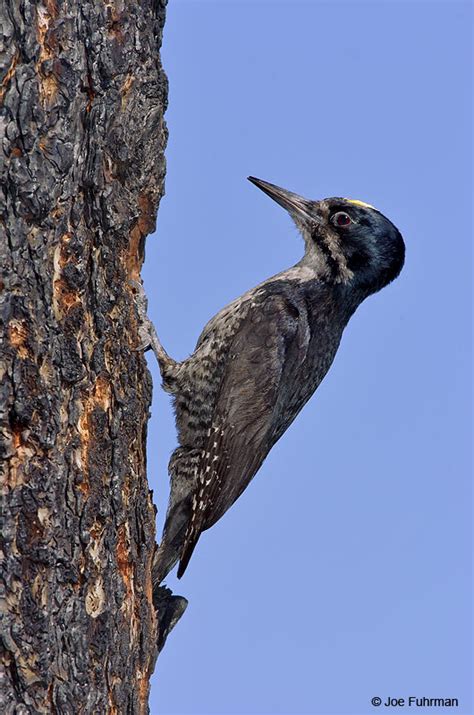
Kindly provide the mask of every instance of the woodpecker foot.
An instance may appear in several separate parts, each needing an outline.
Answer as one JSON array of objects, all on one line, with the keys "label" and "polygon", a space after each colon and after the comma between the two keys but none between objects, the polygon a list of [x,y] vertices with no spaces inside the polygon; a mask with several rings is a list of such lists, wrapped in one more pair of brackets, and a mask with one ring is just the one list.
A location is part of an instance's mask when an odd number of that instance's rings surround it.
[{"label": "woodpecker foot", "polygon": [[135,349],[135,351],[145,351],[152,349],[159,363],[163,355],[163,349],[159,341],[154,325],[147,315],[148,301],[142,282],[133,280],[132,279],[131,283],[135,290],[137,311],[140,323],[139,330],[140,343]]},{"label": "woodpecker foot", "polygon": [[167,637],[186,610],[188,603],[187,599],[181,596],[173,595],[172,591],[166,586],[160,586],[154,589],[153,596],[153,601],[156,611],[158,623],[158,652],[161,652],[165,644]]}]

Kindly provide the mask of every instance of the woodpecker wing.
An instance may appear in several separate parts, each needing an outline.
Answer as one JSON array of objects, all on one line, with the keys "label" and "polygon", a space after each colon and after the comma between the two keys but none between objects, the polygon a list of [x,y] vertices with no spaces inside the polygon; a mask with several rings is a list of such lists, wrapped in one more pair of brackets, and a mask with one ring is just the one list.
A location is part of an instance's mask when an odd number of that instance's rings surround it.
[{"label": "woodpecker wing", "polygon": [[309,342],[307,315],[289,297],[276,293],[264,294],[250,301],[248,311],[231,340],[225,369],[203,457],[198,469],[198,488],[193,498],[192,513],[181,555],[178,577],[183,574],[201,532],[214,524],[243,492],[259,468],[276,440],[278,417],[285,413],[292,398],[287,386],[293,382],[286,377],[295,373],[304,360]]}]

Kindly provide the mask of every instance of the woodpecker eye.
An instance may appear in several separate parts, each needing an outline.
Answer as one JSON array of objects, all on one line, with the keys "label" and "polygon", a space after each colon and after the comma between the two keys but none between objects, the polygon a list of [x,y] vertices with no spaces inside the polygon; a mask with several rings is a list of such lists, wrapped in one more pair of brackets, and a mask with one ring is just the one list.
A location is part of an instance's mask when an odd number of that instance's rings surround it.
[{"label": "woodpecker eye", "polygon": [[331,221],[335,226],[340,227],[346,227],[352,223],[352,219],[347,212],[339,211],[331,216]]}]

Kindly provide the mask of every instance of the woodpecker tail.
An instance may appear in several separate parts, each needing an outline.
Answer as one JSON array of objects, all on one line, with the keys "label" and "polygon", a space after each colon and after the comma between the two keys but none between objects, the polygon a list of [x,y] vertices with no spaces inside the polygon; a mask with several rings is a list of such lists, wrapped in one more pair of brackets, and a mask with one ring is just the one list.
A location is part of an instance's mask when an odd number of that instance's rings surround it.
[{"label": "woodpecker tail", "polygon": [[172,454],[169,465],[169,471],[171,483],[170,495],[166,518],[161,542],[155,554],[153,565],[153,580],[154,586],[158,586],[177,562],[181,560],[178,576],[183,574],[199,535],[194,535],[190,528],[192,521],[192,505],[193,495],[195,491],[197,467],[201,458],[201,450],[184,447],[178,447]]},{"label": "woodpecker tail", "polygon": [[179,559],[179,552],[176,548],[176,545],[168,543],[164,538],[155,552],[152,569],[153,590],[155,591],[163,581]]},{"label": "woodpecker tail", "polygon": [[179,559],[182,551],[185,540],[189,518],[189,499],[184,499],[177,502],[171,502],[169,506],[164,528],[161,542],[154,555],[152,572],[154,588],[159,585],[172,569]]}]

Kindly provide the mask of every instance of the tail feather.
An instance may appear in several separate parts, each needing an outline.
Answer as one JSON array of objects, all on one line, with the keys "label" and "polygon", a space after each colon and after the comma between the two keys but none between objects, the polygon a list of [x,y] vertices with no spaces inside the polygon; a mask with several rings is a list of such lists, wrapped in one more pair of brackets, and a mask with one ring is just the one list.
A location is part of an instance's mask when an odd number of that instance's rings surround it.
[{"label": "tail feather", "polygon": [[181,561],[178,573],[178,578],[182,576],[199,537],[199,532],[196,528],[196,521],[193,517],[193,506],[196,483],[197,468],[201,458],[202,450],[180,446],[172,454],[169,465],[169,472],[171,480],[171,488],[169,501],[161,543],[155,554],[153,569],[153,578],[155,586],[161,583],[177,562]]},{"label": "tail feather", "polygon": [[156,589],[163,581],[178,561],[179,557],[179,553],[174,544],[171,544],[164,539],[163,539],[156,551],[154,557],[152,570],[153,588]]}]

